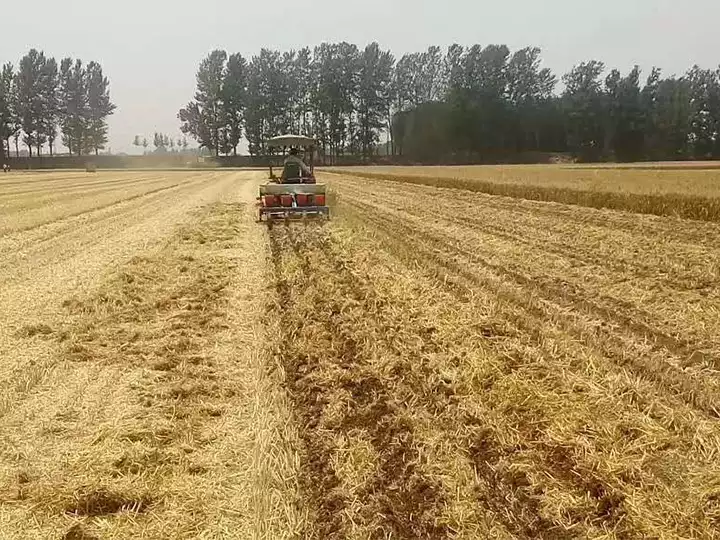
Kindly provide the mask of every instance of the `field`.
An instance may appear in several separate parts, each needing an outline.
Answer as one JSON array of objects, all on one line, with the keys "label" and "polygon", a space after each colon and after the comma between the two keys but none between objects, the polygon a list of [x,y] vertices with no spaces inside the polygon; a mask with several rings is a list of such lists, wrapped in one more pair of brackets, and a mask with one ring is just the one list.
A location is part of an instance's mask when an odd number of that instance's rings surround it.
[{"label": "field", "polygon": [[510,166],[393,167],[371,167],[335,169],[337,172],[377,179],[400,179],[408,183],[438,187],[458,188],[487,194],[578,205],[602,209],[606,208],[658,215],[720,222],[720,167],[714,162],[587,166],[573,165],[547,167],[522,165]]},{"label": "field", "polygon": [[[0,538],[85,538],[711,538],[720,536],[720,231],[712,212],[693,220],[633,206],[651,194],[696,210],[716,198],[713,171],[680,171],[677,184],[659,172],[631,170],[571,170],[564,167],[508,168],[504,178],[492,167],[461,172],[433,169],[364,169],[320,174],[331,185],[334,217],[329,224],[256,225],[254,196],[265,174],[251,171],[50,173],[0,175]],[[556,193],[595,192],[643,213],[612,210],[530,196],[540,184]],[[486,193],[494,185],[515,189]]]}]

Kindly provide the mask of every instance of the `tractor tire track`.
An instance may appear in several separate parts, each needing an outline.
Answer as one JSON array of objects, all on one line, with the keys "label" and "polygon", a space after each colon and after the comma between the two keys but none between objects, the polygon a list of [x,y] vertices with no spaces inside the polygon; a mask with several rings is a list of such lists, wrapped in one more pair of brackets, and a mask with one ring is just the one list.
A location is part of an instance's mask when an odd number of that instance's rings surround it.
[{"label": "tractor tire track", "polygon": [[[281,335],[279,354],[288,375],[288,386],[295,403],[305,449],[303,490],[314,518],[312,528],[305,533],[309,538],[345,538],[354,526],[370,538],[401,537],[444,538],[450,531],[435,521],[444,500],[438,484],[426,476],[418,466],[419,455],[413,426],[403,411],[403,394],[418,395],[417,391],[398,380],[406,361],[385,341],[374,341],[372,346],[394,366],[395,376],[387,380],[373,369],[369,340],[383,335],[380,329],[393,322],[382,319],[382,300],[376,297],[369,282],[358,278],[343,255],[335,250],[322,230],[315,228],[302,229],[291,227],[273,227],[270,234],[276,277],[275,283],[285,332]],[[350,501],[332,465],[338,441],[364,432],[376,455],[374,475],[353,495],[365,503],[348,524],[346,516]],[[360,321],[366,316],[380,318],[369,328],[363,328]],[[287,264],[297,264],[297,273],[288,280]],[[415,406],[437,408],[439,404],[419,402]],[[312,285],[316,281],[324,283],[326,291]],[[304,335],[312,335],[313,339],[303,345]]]}]

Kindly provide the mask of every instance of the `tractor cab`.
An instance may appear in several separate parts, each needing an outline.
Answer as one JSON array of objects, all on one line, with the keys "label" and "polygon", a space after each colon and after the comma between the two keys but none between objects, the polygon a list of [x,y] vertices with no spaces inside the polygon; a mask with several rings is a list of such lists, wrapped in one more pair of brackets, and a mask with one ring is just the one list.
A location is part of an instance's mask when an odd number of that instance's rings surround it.
[{"label": "tractor cab", "polygon": [[[274,219],[307,218],[329,218],[329,209],[326,203],[326,186],[315,182],[313,156],[315,148],[315,140],[309,137],[294,135],[284,135],[267,140],[267,146],[270,152],[270,182],[260,186],[258,201],[260,221],[267,220],[270,224]],[[273,154],[280,150],[282,172],[278,178],[274,171]]]}]

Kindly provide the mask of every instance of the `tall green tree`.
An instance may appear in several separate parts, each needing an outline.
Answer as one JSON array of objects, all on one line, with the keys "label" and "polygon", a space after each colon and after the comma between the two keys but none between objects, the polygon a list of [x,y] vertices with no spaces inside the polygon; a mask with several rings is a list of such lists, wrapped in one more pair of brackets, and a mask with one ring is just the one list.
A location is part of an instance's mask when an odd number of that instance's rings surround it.
[{"label": "tall green tree", "polygon": [[311,123],[312,99],[311,101],[313,82],[312,56],[310,48],[306,47],[299,50],[295,56],[294,79],[297,86],[297,99],[295,105],[294,115],[297,120],[298,133],[305,135],[312,135]]},{"label": "tall green tree", "polygon": [[227,141],[227,146],[232,149],[233,154],[237,156],[237,149],[243,134],[244,116],[247,98],[248,72],[247,62],[241,54],[231,54],[228,59],[226,71],[222,84],[222,101],[225,137]]},{"label": "tall green tree", "polygon": [[90,62],[86,68],[87,102],[85,149],[98,155],[100,149],[104,149],[108,139],[108,133],[107,118],[115,112],[116,106],[111,102],[109,90],[109,82],[103,73],[102,67],[97,62]]},{"label": "tall green tree", "polygon": [[320,130],[323,135],[323,145],[331,156],[338,156],[344,153],[349,142],[353,127],[355,108],[359,79],[359,52],[357,46],[344,42],[335,44],[322,43],[314,52],[316,81],[313,98],[317,112],[318,121],[323,123]]},{"label": "tall green tree", "polygon": [[606,105],[605,110],[606,126],[605,130],[606,154],[612,153],[619,161],[634,161],[644,158],[644,130],[646,119],[646,112],[643,108],[643,102],[640,84],[640,72],[639,67],[635,66],[626,77],[622,77],[619,71],[613,69],[605,80],[606,94]]},{"label": "tall green tree", "polygon": [[720,70],[702,69],[696,65],[688,71],[686,77],[690,85],[691,107],[691,126],[690,137],[695,157],[704,159],[720,157]]},{"label": "tall green tree", "polygon": [[65,58],[61,61],[59,75],[58,99],[59,103],[59,122],[62,135],[62,142],[68,149],[70,154],[83,155],[89,147],[89,99],[87,69],[80,59]]},{"label": "tall green tree", "polygon": [[33,148],[37,148],[37,153],[40,154],[40,149],[46,138],[44,133],[45,107],[43,96],[43,72],[47,60],[43,52],[32,49],[20,60],[17,78],[17,108],[24,135],[23,140],[27,147],[29,156],[33,156]]},{"label": "tall green tree", "polygon": [[59,106],[58,89],[58,66],[55,58],[48,58],[44,63],[41,70],[41,76],[40,89],[42,104],[42,115],[40,123],[40,128],[41,138],[48,143],[49,153],[52,158],[58,133]]},{"label": "tall green tree", "polygon": [[507,97],[511,111],[514,142],[514,147],[516,151],[539,150],[542,146],[542,138],[548,108],[557,80],[550,70],[546,68],[541,68],[540,49],[528,47],[515,52],[510,58],[507,67]]},{"label": "tall green tree", "polygon": [[11,63],[4,64],[0,73],[0,161],[10,157],[11,149],[11,138],[15,133],[14,124],[13,109],[14,105],[13,94],[14,69]]},{"label": "tall green tree", "polygon": [[605,68],[603,63],[595,60],[579,64],[563,77],[565,88],[563,95],[563,102],[568,130],[568,142],[570,149],[583,159],[590,161],[597,160],[602,157],[606,127],[604,94],[600,78]]},{"label": "tall green tree", "polygon": [[394,56],[388,51],[382,51],[377,43],[372,43],[365,48],[359,60],[359,72],[357,98],[358,138],[363,156],[368,158],[372,151],[373,145],[379,141],[379,132],[383,127],[391,106],[392,90],[392,73],[394,65]]},{"label": "tall green tree", "polygon": [[690,146],[693,114],[692,105],[692,90],[690,81],[684,78],[673,78],[662,79],[659,70],[655,69],[648,78],[647,82],[643,90],[643,108],[646,120],[644,134],[646,157],[652,160],[671,160],[686,159],[692,157],[692,150]]},{"label": "tall green tree", "polygon": [[265,153],[265,141],[269,138],[287,131],[289,127],[292,107],[290,100],[290,88],[287,74],[283,72],[283,67],[291,64],[291,58],[283,58],[279,52],[263,48],[258,55],[253,57],[250,63],[248,73],[247,109],[245,123],[246,134],[251,154],[256,155]]},{"label": "tall green tree", "polygon": [[[241,56],[215,51],[200,66],[196,99],[180,112],[183,131],[217,153],[235,153],[243,132],[252,155],[264,154],[267,138],[289,130],[312,135],[318,140],[322,155],[334,159],[345,154],[369,158],[384,135],[388,137],[388,154],[405,154],[414,160],[497,161],[532,152],[570,151],[583,160],[614,159],[625,160],[701,157],[720,157],[720,71],[693,67],[685,77],[665,79],[654,69],[642,87],[639,68],[622,75],[617,69],[605,74],[605,65],[597,61],[580,63],[563,76],[564,92],[556,94],[557,77],[542,65],[540,50],[530,46],[511,53],[506,45],[451,45],[444,54],[438,46],[406,54],[396,64],[390,52],[373,43],[360,50],[352,43],[322,43],[313,49],[278,51],[263,49],[247,63]],[[216,107],[222,113],[216,118],[213,111]]]},{"label": "tall green tree", "polygon": [[194,137],[202,146],[219,155],[220,135],[223,124],[222,90],[225,73],[225,64],[227,60],[227,52],[220,50],[213,50],[201,63],[196,76],[197,88],[194,101],[190,102],[187,106],[179,111],[178,116],[181,122],[181,131]]}]

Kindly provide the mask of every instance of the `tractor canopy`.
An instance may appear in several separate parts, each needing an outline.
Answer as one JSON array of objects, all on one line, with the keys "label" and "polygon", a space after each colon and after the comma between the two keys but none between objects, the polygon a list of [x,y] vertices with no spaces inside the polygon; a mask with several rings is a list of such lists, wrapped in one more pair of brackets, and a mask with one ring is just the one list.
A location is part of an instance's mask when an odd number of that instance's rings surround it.
[{"label": "tractor canopy", "polygon": [[306,136],[298,135],[292,135],[291,134],[274,137],[266,141],[268,148],[275,148],[296,147],[311,148],[316,145],[315,139]]}]

